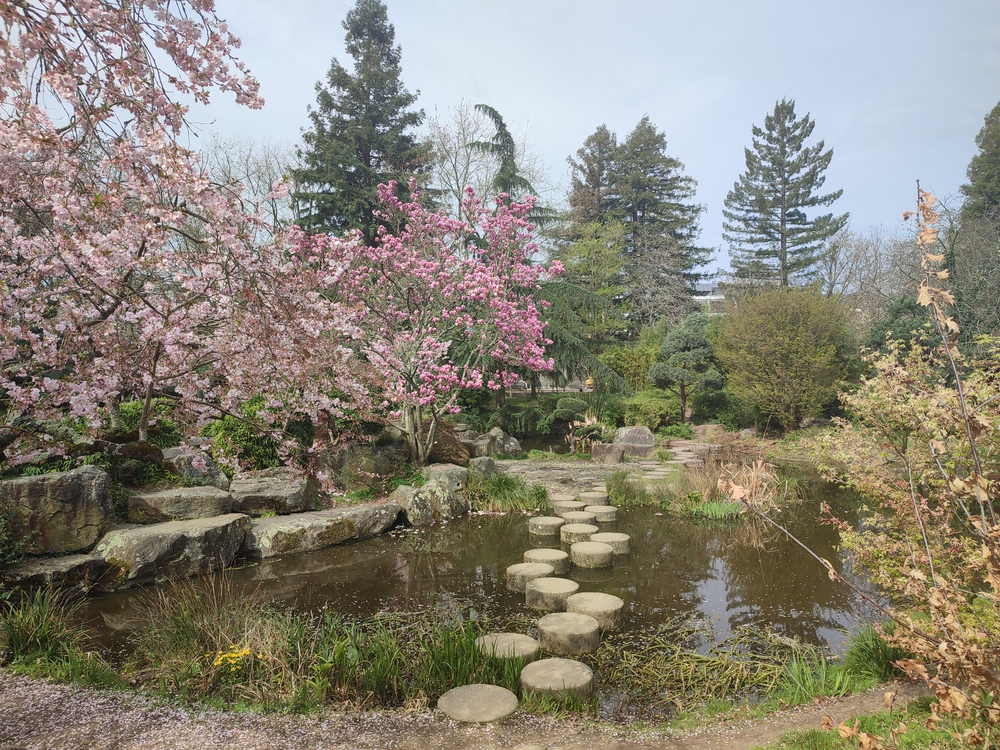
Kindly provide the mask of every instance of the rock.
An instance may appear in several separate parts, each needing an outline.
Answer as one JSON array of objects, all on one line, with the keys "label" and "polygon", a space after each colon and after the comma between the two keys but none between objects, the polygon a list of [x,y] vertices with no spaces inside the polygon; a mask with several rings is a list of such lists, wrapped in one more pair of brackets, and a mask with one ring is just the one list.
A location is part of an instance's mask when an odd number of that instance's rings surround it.
[{"label": "rock", "polygon": [[580,492],[579,499],[587,505],[607,505],[609,501],[608,493],[604,491],[585,491],[587,492]]},{"label": "rock", "polygon": [[582,510],[576,511],[567,511],[562,514],[562,518],[566,524],[592,524],[596,522],[596,514]]},{"label": "rock", "polygon": [[598,621],[591,616],[577,613],[560,612],[543,616],[537,622],[540,648],[544,651],[559,656],[568,656],[592,653],[600,647],[600,635]]},{"label": "rock", "polygon": [[588,541],[592,535],[599,532],[599,528],[595,525],[589,524],[564,524],[560,530],[560,539],[563,544],[571,544]]},{"label": "rock", "polygon": [[575,593],[567,598],[566,611],[591,616],[597,621],[601,630],[605,632],[618,630],[621,625],[624,602],[621,598],[609,594],[593,592]]},{"label": "rock", "polygon": [[537,657],[539,650],[539,644],[535,639],[525,635],[512,633],[492,633],[476,638],[475,644],[481,653],[492,658],[522,658],[526,663],[532,661]]},{"label": "rock", "polygon": [[484,684],[473,684],[450,689],[438,699],[437,708],[453,720],[468,723],[483,723],[501,720],[516,711],[518,704],[518,698],[513,692],[499,686]]},{"label": "rock", "polygon": [[182,487],[147,493],[142,493],[130,496],[128,500],[128,522],[139,524],[191,519],[217,516],[232,512],[233,500],[229,493],[211,485],[196,487]]},{"label": "rock", "polygon": [[568,553],[558,549],[544,548],[528,550],[524,553],[523,557],[524,563],[544,563],[552,566],[555,575],[562,575],[568,572],[570,568],[570,561]]},{"label": "rock", "polygon": [[390,503],[370,504],[283,516],[255,519],[247,532],[239,554],[255,560],[328,548],[347,541],[375,536],[384,532],[395,526],[402,510],[398,504]]},{"label": "rock", "polygon": [[213,486],[224,491],[229,489],[230,480],[226,475],[207,453],[179,447],[162,449],[163,461],[162,466],[170,472],[196,482]]},{"label": "rock", "polygon": [[596,443],[591,446],[590,457],[591,462],[607,464],[617,464],[622,462],[625,454],[625,450],[624,446],[610,443]]},{"label": "rock", "polygon": [[448,463],[467,467],[470,457],[478,455],[493,455],[473,453],[469,450],[464,441],[457,436],[451,425],[444,422],[439,422],[435,434],[435,441],[431,449],[429,460],[434,463]]},{"label": "rock", "polygon": [[[372,487],[380,491],[388,491],[388,484],[391,477],[399,474],[409,468],[409,453],[405,445],[399,442],[377,445],[370,443],[349,442],[335,448],[324,448],[317,456],[318,462],[322,470],[331,477],[337,486],[347,491]],[[463,463],[466,458],[452,463]]]},{"label": "rock", "polygon": [[619,427],[615,432],[613,444],[623,447],[624,456],[628,458],[647,458],[655,453],[655,438],[649,428],[642,426]]},{"label": "rock", "polygon": [[560,517],[567,512],[581,511],[586,505],[586,503],[575,500],[566,501],[565,499],[554,503],[552,507],[555,514]]},{"label": "rock", "polygon": [[524,594],[527,582],[537,578],[548,577],[554,575],[554,569],[552,565],[541,563],[518,563],[507,567],[506,572],[507,587],[513,590]]},{"label": "rock", "polygon": [[528,525],[529,534],[544,536],[555,536],[559,534],[559,530],[565,523],[562,518],[544,516],[529,518]]},{"label": "rock", "polygon": [[493,475],[497,470],[496,462],[491,456],[480,456],[469,459],[469,470],[470,474],[475,474],[484,479]]},{"label": "rock", "polygon": [[609,505],[595,505],[586,507],[584,511],[595,514],[595,523],[602,524],[615,523],[617,520],[617,508]]},{"label": "rock", "polygon": [[527,607],[552,612],[561,612],[566,610],[566,602],[569,597],[577,593],[580,585],[574,581],[562,578],[555,578],[543,577],[527,582],[525,590]]},{"label": "rock", "polygon": [[508,435],[499,427],[495,427],[486,434],[494,438],[496,445],[494,449],[497,456],[519,458],[522,453],[521,445],[518,440]]},{"label": "rock", "polygon": [[741,438],[746,439],[757,437],[758,431],[756,427],[751,427],[739,431],[739,435]]},{"label": "rock", "polygon": [[570,548],[570,555],[573,565],[583,568],[609,568],[613,565],[614,549],[608,544],[592,541],[583,541],[573,543]]},{"label": "rock", "polygon": [[34,555],[50,553],[75,552],[90,548],[112,524],[112,510],[108,492],[109,480],[107,473],[99,467],[83,466],[70,471],[50,473],[0,482],[0,496],[25,515],[28,528],[33,532],[27,551]]},{"label": "rock", "polygon": [[243,541],[251,520],[248,515],[232,513],[211,518],[167,522],[158,524],[112,530],[103,537],[92,553],[117,566],[124,571],[123,585],[127,586],[172,580],[219,571],[231,564]]},{"label": "rock", "polygon": [[430,482],[421,487],[416,488],[405,485],[399,486],[389,497],[390,502],[398,504],[405,513],[409,523],[414,526],[425,526],[459,517],[468,513],[469,503],[465,497],[435,482]]},{"label": "rock", "polygon": [[590,542],[606,544],[611,547],[615,555],[622,555],[629,554],[630,550],[630,536],[624,533],[606,532],[601,532],[591,536]]},{"label": "rock", "polygon": [[587,697],[592,692],[594,680],[593,671],[586,665],[578,661],[561,658],[549,658],[536,661],[526,666],[521,672],[520,682],[523,693],[533,693],[560,698],[571,696]]},{"label": "rock", "polygon": [[305,478],[291,479],[286,476],[258,476],[253,478],[234,480],[229,487],[232,498],[232,511],[259,517],[267,512],[281,515],[312,510],[316,508],[316,489],[314,483]]},{"label": "rock", "polygon": [[107,590],[113,589],[117,583],[120,573],[119,569],[109,565],[103,558],[95,555],[74,554],[50,559],[29,559],[0,572],[0,582],[10,586],[32,588],[45,586],[64,587],[77,587],[87,591],[95,587]]},{"label": "rock", "polygon": [[577,501],[577,495],[566,493],[556,492],[554,493],[547,493],[547,497],[549,505],[554,508],[555,504],[561,502],[573,502]]},{"label": "rock", "polygon": [[462,493],[466,491],[468,484],[469,469],[455,464],[430,464],[421,470],[422,475],[431,483],[436,483],[454,493]]},{"label": "rock", "polygon": [[494,436],[488,433],[477,438],[467,441],[461,441],[464,447],[469,451],[469,455],[473,457],[491,457],[497,454],[497,443]]}]

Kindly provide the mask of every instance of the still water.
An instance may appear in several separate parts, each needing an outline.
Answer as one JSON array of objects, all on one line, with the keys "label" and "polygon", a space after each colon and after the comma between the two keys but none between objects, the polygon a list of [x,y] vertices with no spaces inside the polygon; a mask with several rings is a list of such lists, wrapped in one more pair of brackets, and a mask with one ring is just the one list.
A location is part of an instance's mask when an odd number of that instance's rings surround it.
[{"label": "still water", "polygon": [[[654,626],[685,616],[711,620],[717,639],[724,639],[740,626],[758,626],[838,651],[844,646],[845,632],[855,629],[861,602],[849,589],[830,581],[821,565],[778,531],[759,523],[720,524],[691,521],[661,514],[651,508],[620,509],[616,530],[630,534],[632,551],[607,570],[572,569],[568,576],[580,583],[580,591],[599,591],[617,595],[626,602],[625,628]],[[527,531],[527,516],[519,514],[472,516],[427,529],[411,530],[317,552],[276,559],[230,572],[234,583],[242,591],[258,590],[284,606],[312,610],[323,606],[354,615],[454,604],[493,617],[526,610],[523,596],[506,589],[505,567],[522,561],[523,552],[533,546]],[[818,500],[791,506],[776,517],[814,551],[851,578],[850,561],[837,548],[838,530],[818,521]],[[128,591],[89,599],[85,615],[110,641],[124,636],[141,592]],[[824,500],[833,501],[837,514],[850,520],[851,501],[826,488]]]}]

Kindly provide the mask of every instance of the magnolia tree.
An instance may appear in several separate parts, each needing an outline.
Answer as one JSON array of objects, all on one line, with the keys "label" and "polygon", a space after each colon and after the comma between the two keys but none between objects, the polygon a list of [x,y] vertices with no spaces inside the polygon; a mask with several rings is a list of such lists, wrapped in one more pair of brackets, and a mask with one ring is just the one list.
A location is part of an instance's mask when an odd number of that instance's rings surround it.
[{"label": "magnolia tree", "polygon": [[505,204],[506,196],[500,196],[490,210],[468,189],[461,221],[426,209],[412,182],[410,203],[396,199],[394,183],[378,188],[384,208],[380,216],[391,229],[382,228],[373,246],[322,237],[311,238],[314,251],[320,257],[340,256],[345,270],[336,289],[341,298],[356,309],[362,332],[361,354],[393,422],[406,435],[412,460],[422,464],[428,462],[441,415],[458,412],[456,398],[461,389],[500,388],[515,381],[517,369],[551,370],[552,362],[544,357],[543,324],[532,293],[559,268],[545,269],[530,262],[537,249],[532,240],[533,225],[525,218],[533,202]]},{"label": "magnolia tree", "polygon": [[[270,226],[237,186],[210,182],[194,154],[182,145],[188,100],[207,102],[211,89],[230,92],[244,105],[260,107],[256,83],[231,53],[238,42],[214,13],[212,0],[146,0],[137,4],[103,0],[0,0],[0,415],[0,453],[27,436],[54,437],[87,449],[112,450],[113,445],[93,440],[121,400],[138,399],[143,405],[138,438],[146,439],[155,397],[171,399],[192,415],[191,425],[233,410],[250,396],[262,394],[273,423],[303,415],[316,419],[363,402],[367,391],[352,373],[352,340],[358,336],[356,314],[326,294],[343,283],[344,263],[316,255],[299,232]],[[469,370],[460,370],[459,383],[474,377]]]}]

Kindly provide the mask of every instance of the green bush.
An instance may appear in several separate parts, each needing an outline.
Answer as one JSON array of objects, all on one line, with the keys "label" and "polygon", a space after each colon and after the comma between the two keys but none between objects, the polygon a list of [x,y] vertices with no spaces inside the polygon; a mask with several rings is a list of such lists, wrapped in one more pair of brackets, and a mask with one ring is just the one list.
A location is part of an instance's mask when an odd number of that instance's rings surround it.
[{"label": "green bush", "polygon": [[654,432],[661,427],[679,424],[681,420],[679,401],[674,395],[666,391],[654,388],[639,392],[624,401],[624,424],[629,426],[636,425],[644,425]]},{"label": "green bush", "polygon": [[[183,437],[173,417],[174,403],[171,399],[153,399],[152,406],[154,414],[150,418],[148,428],[148,443],[161,448],[175,447],[181,444]],[[143,402],[139,400],[124,401],[119,406],[122,433],[127,433],[138,431],[142,412]]]},{"label": "green bush", "polygon": [[468,494],[473,510],[499,512],[543,509],[547,507],[547,489],[540,485],[528,486],[524,479],[517,475],[497,472],[485,478],[477,474],[471,474],[468,484]]},{"label": "green bush", "polygon": [[[227,415],[210,423],[204,429],[202,433],[213,438],[214,444],[212,451],[215,458],[219,459],[225,472],[232,474],[228,467],[234,460],[245,470],[259,470],[280,466],[284,463],[277,442],[266,433],[281,427],[268,423],[263,396],[257,396],[245,402],[242,408],[243,415],[242,419]],[[313,425],[307,419],[290,421],[287,430],[303,448],[312,444],[314,435]]]},{"label": "green bush", "polygon": [[695,435],[694,431],[690,424],[683,423],[662,427],[656,430],[656,436],[662,438],[670,438],[685,439],[689,440],[694,439]]},{"label": "green bush", "polygon": [[518,439],[546,436],[551,433],[551,423],[547,420],[555,408],[559,397],[555,394],[544,394],[532,399],[526,397],[508,399],[503,406],[492,414],[488,423],[488,428],[500,427],[508,434]]}]

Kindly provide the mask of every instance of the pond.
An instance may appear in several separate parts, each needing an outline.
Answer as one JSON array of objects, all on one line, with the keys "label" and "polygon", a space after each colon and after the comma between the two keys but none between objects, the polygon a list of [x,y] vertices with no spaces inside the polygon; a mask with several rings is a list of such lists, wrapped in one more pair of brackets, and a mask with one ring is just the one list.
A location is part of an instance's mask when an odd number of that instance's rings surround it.
[{"label": "pond", "polygon": [[[620,508],[617,529],[631,535],[632,552],[607,570],[570,569],[569,577],[579,582],[581,591],[599,591],[619,596],[626,602],[625,629],[655,626],[686,616],[710,620],[719,641],[741,626],[761,627],[839,652],[849,632],[856,628],[861,601],[849,588],[830,582],[820,564],[781,533],[758,522],[723,526],[660,514],[655,508]],[[501,617],[514,612],[527,612],[523,595],[507,590],[505,568],[522,560],[523,552],[531,547],[525,514],[475,515],[430,528],[416,529],[312,553],[279,558],[229,572],[236,587],[243,592],[258,590],[273,601],[293,608],[314,610],[324,606],[362,617],[386,610],[410,610],[427,606],[462,607],[467,613]],[[817,500],[791,505],[777,516],[796,537],[851,578],[850,561],[837,549],[838,532],[832,525],[819,523]],[[127,591],[89,599],[84,614],[107,643],[122,640],[141,592]],[[850,521],[849,503],[828,487],[825,498]]]}]

